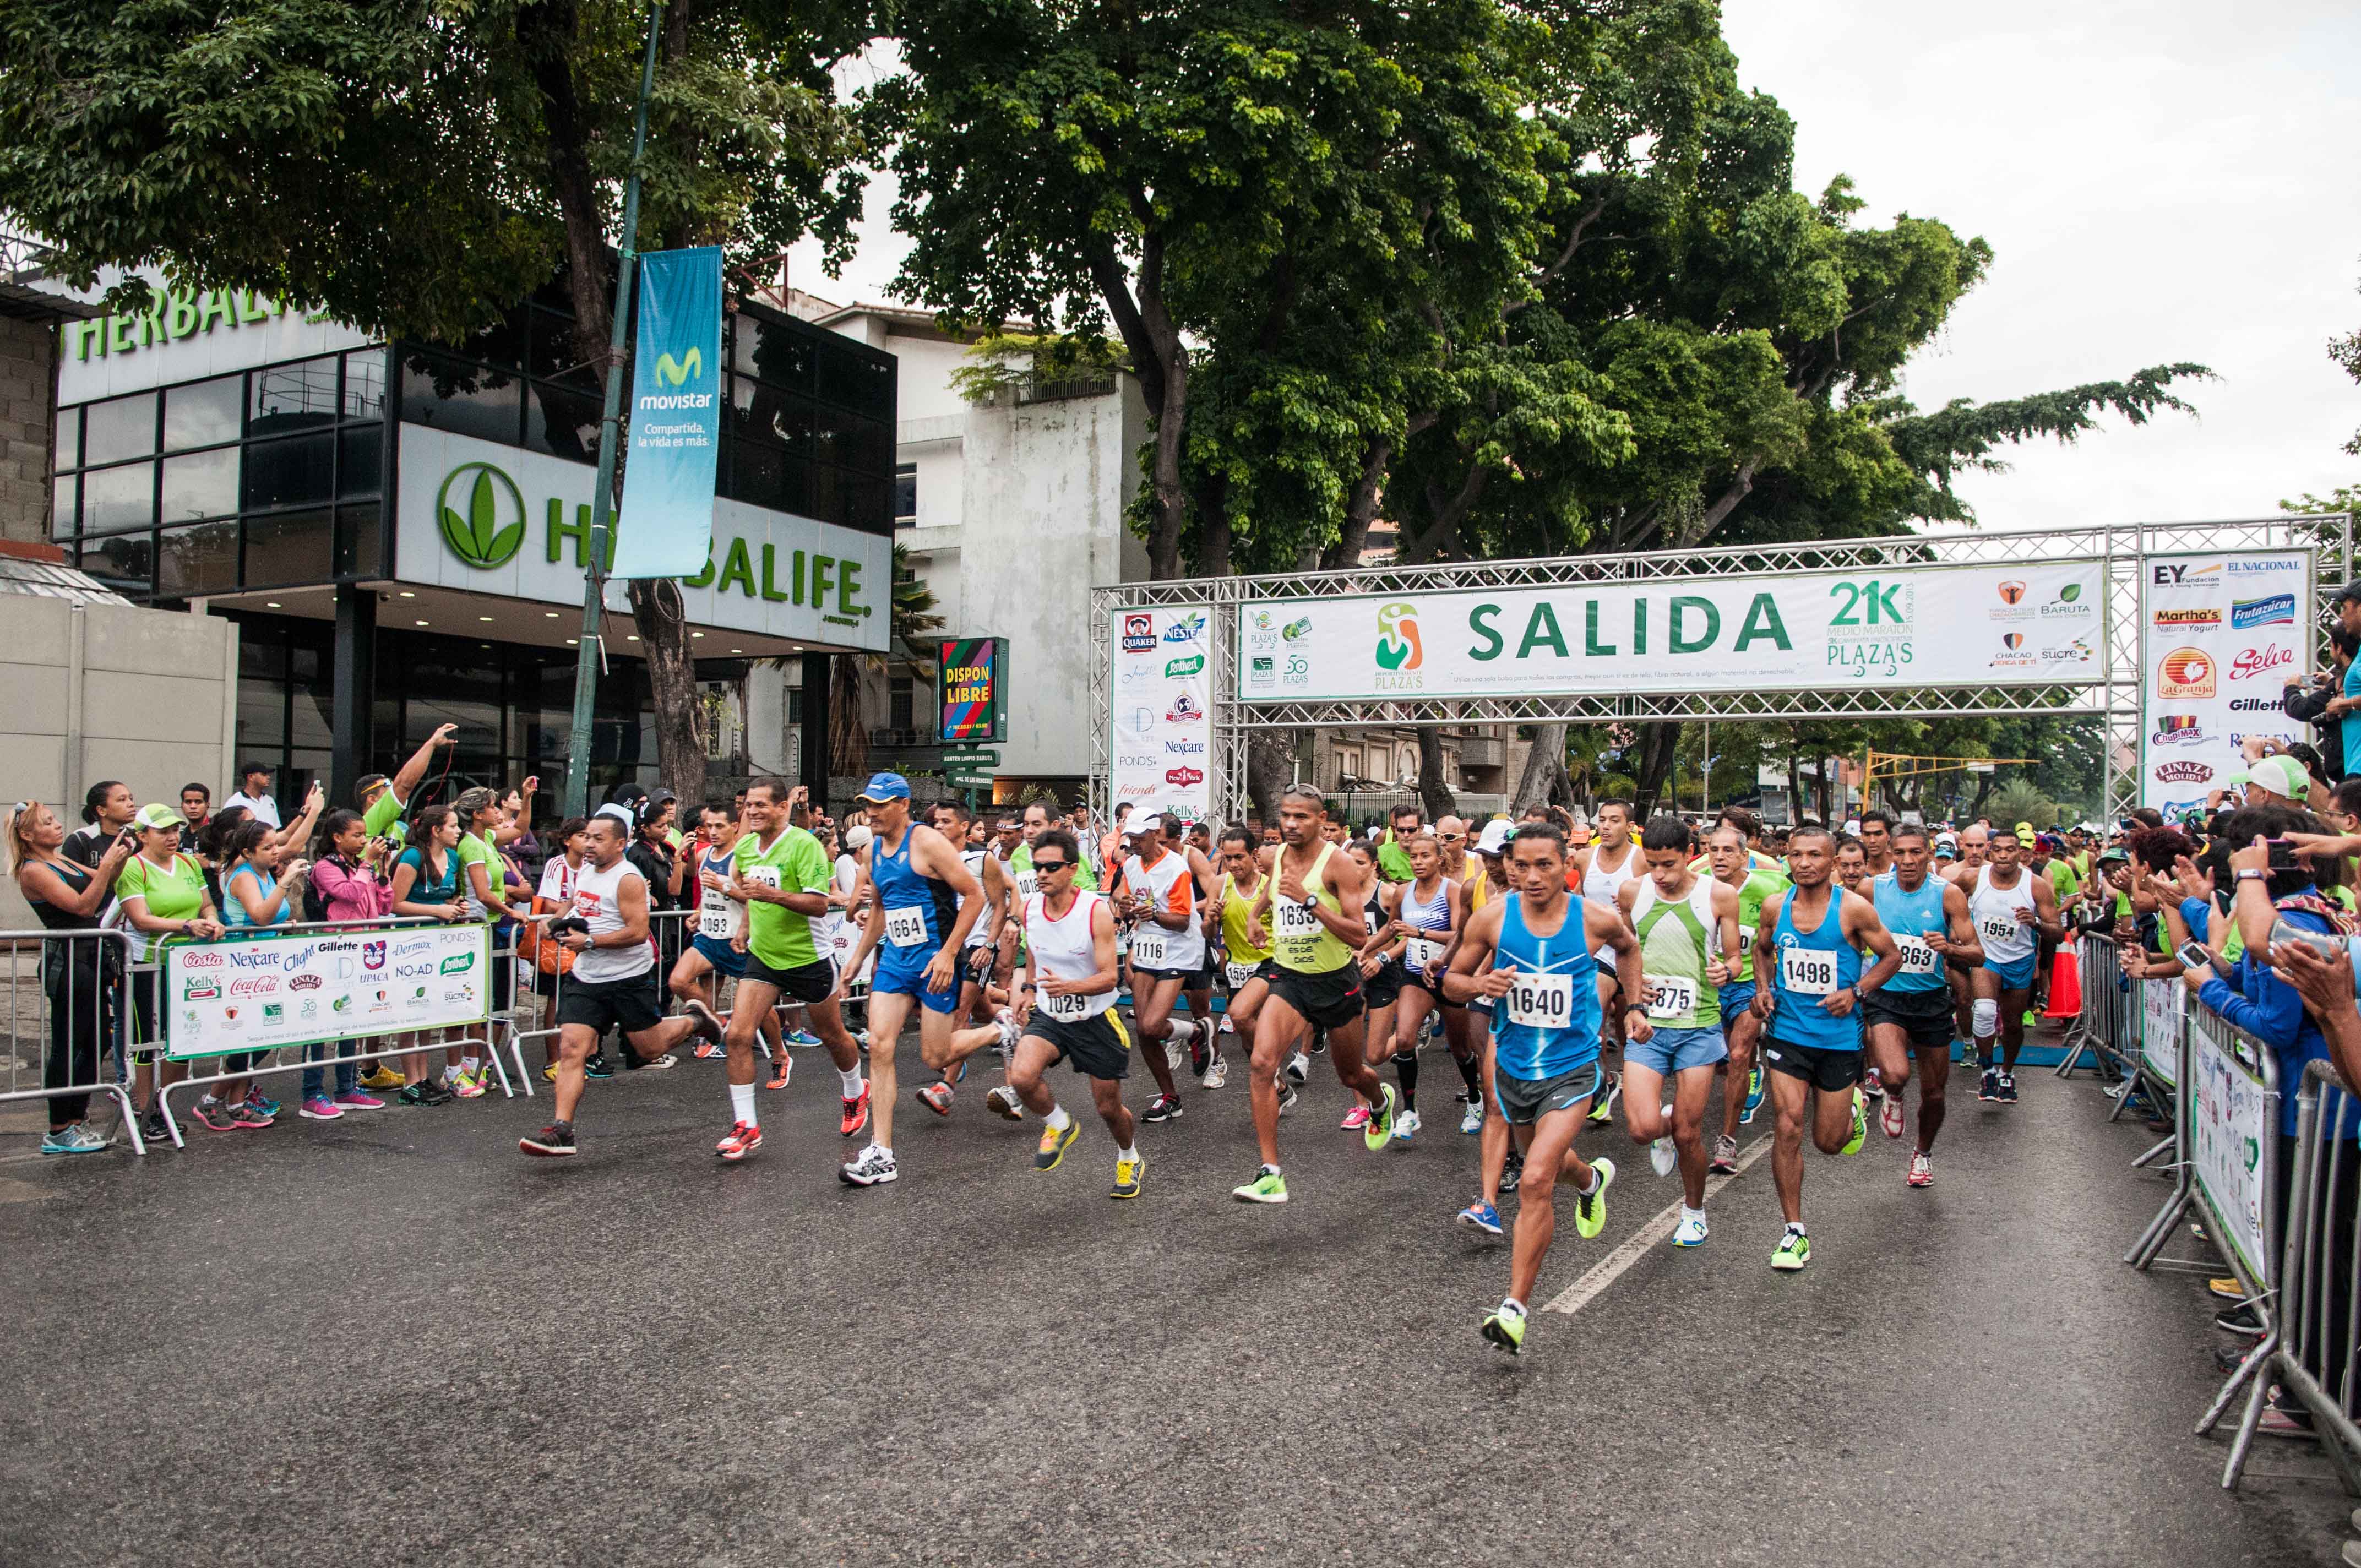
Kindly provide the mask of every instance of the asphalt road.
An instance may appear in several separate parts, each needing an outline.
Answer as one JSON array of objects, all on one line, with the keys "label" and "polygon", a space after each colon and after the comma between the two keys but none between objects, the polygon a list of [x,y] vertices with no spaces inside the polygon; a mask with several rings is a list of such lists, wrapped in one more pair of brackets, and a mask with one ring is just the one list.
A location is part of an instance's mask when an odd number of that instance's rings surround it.
[{"label": "asphalt road", "polygon": [[[1110,1203],[1111,1147],[1094,1118],[1060,1171],[1030,1171],[1032,1136],[983,1113],[987,1066],[943,1122],[905,1102],[897,1186],[857,1192],[837,1183],[832,1072],[801,1051],[796,1085],[761,1099],[769,1142],[744,1168],[712,1158],[728,1111],[718,1063],[592,1085],[575,1162],[528,1161],[512,1140],[546,1119],[548,1102],[480,1102],[200,1138],[186,1153],[39,1160],[21,1133],[0,1139],[7,1403],[0,1437],[0,1562],[25,1563],[1416,1563],[2286,1564],[2332,1560],[2347,1507],[2315,1453],[2268,1442],[2241,1494],[2218,1489],[2224,1442],[2189,1433],[2216,1384],[2210,1311],[2195,1278],[2136,1275],[2116,1260],[2163,1195],[2126,1162],[2148,1140],[2091,1086],[2030,1071],[2015,1110],[1960,1103],[1939,1146],[1935,1188],[1905,1189],[1903,1149],[1877,1135],[1856,1159],[1810,1158],[1806,1190],[1816,1258],[1793,1277],[1766,1266],[1780,1226],[1765,1158],[1709,1201],[1713,1237],[1695,1253],[1653,1245],[1571,1315],[1538,1311],[1521,1359],[1488,1348],[1476,1329],[1506,1284],[1506,1249],[1448,1222],[1472,1188],[1476,1141],[1440,1128],[1378,1156],[1335,1128],[1345,1092],[1319,1076],[1284,1129],[1292,1204],[1252,1209],[1226,1197],[1254,1165],[1243,1087],[1191,1095],[1183,1121],[1145,1130],[1146,1196]],[[1620,1166],[1605,1235],[1581,1243],[1565,1216],[1538,1297],[1557,1297],[1677,1196],[1619,1128],[1583,1139]],[[1444,1124],[1452,1075],[1438,1059],[1422,1084]]]}]

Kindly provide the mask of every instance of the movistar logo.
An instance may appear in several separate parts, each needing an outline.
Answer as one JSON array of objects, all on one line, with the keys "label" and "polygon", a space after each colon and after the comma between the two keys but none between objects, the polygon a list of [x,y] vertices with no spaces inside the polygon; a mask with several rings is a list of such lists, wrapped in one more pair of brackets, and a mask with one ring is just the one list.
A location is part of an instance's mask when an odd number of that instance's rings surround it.
[{"label": "movistar logo", "polygon": [[656,373],[659,380],[677,389],[690,378],[702,373],[702,356],[700,347],[691,346],[683,359],[676,360],[668,353],[659,355],[656,363]]},{"label": "movistar logo", "polygon": [[[502,566],[518,554],[525,532],[525,510],[522,494],[512,478],[489,463],[462,464],[450,472],[438,491],[435,512],[446,547],[462,561],[475,569],[487,570]],[[464,503],[464,513],[454,502]]]}]

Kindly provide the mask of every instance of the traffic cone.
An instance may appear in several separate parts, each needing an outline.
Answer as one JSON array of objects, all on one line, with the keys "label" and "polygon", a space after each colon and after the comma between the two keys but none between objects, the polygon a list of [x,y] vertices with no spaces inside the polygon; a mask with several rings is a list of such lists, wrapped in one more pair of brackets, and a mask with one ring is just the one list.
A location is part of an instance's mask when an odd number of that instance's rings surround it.
[{"label": "traffic cone", "polygon": [[2045,1021],[2062,1021],[2078,1018],[2081,1011],[2078,958],[2072,942],[2060,942],[2054,955],[2048,1005],[2041,1016]]}]

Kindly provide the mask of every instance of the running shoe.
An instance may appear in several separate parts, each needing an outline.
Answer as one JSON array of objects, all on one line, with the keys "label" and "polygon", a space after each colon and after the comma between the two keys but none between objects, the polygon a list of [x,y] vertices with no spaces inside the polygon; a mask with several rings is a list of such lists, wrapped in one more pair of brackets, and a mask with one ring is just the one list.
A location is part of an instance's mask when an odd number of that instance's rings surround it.
[{"label": "running shoe", "polygon": [[271,1099],[256,1090],[250,1089],[243,1103],[249,1109],[265,1117],[274,1119],[282,1108],[280,1102]]},{"label": "running shoe", "polygon": [[990,1091],[986,1098],[986,1108],[993,1113],[1013,1122],[1020,1122],[1025,1114],[1021,1100],[1012,1087],[1003,1084]]},{"label": "running shoe", "polygon": [[1582,1239],[1595,1239],[1602,1231],[1606,1217],[1606,1195],[1617,1171],[1611,1159],[1601,1157],[1591,1162],[1597,1179],[1596,1187],[1588,1194],[1576,1193],[1576,1231]]},{"label": "running shoe", "polygon": [[1671,1239],[1673,1246],[1684,1248],[1695,1247],[1703,1244],[1708,1237],[1708,1228],[1703,1211],[1689,1211],[1685,1208],[1679,1223]]},{"label": "running shoe", "polygon": [[1159,1093],[1150,1102],[1142,1114],[1141,1120],[1150,1123],[1159,1123],[1180,1118],[1183,1113],[1181,1103],[1178,1096]]},{"label": "running shoe", "polygon": [[107,1147],[110,1142],[93,1133],[85,1124],[78,1122],[46,1133],[39,1152],[44,1155],[67,1155],[97,1152]]},{"label": "running shoe", "polygon": [[[1660,1179],[1670,1176],[1678,1166],[1678,1149],[1670,1135],[1653,1139],[1649,1146],[1649,1157],[1653,1171]],[[1664,1113],[1669,1118],[1671,1107],[1666,1107]]]},{"label": "running shoe", "polygon": [[1709,1159],[1709,1174],[1735,1175],[1737,1169],[1738,1146],[1734,1137],[1727,1135],[1717,1135]]},{"label": "running shoe", "polygon": [[788,1086],[792,1074],[792,1059],[783,1049],[772,1064],[774,1070],[773,1075],[764,1080],[764,1088],[774,1091],[784,1090]]},{"label": "running shoe", "polygon": [[1381,1097],[1378,1104],[1372,1108],[1371,1116],[1363,1132],[1366,1148],[1373,1152],[1384,1149],[1392,1135],[1399,1101],[1398,1091],[1393,1084],[1383,1082],[1380,1086]]},{"label": "running shoe", "polygon": [[1307,1081],[1309,1074],[1310,1058],[1304,1052],[1299,1049],[1292,1054],[1285,1065],[1283,1071],[1285,1079],[1291,1084],[1300,1086]]},{"label": "running shoe", "polygon": [[1788,1225],[1770,1261],[1774,1270],[1789,1272],[1800,1270],[1810,1259],[1810,1247],[1807,1236],[1801,1225]]},{"label": "running shoe", "polygon": [[1340,1130],[1361,1131],[1366,1128],[1370,1117],[1369,1106],[1356,1102],[1345,1115],[1340,1124]]},{"label": "running shoe", "polygon": [[1520,1190],[1523,1158],[1512,1146],[1505,1160],[1499,1188],[1500,1192],[1514,1192]]},{"label": "running shoe", "polygon": [[741,1162],[758,1149],[763,1138],[760,1126],[741,1122],[733,1124],[731,1130],[716,1146],[717,1156],[728,1162]]},{"label": "running shoe", "polygon": [[919,1088],[915,1094],[917,1101],[938,1115],[948,1116],[953,1099],[953,1091],[949,1081],[939,1080]]},{"label": "running shoe", "polygon": [[140,1129],[142,1142],[149,1144],[173,1142],[175,1126],[159,1111],[152,1109],[143,1118]]},{"label": "running shoe", "polygon": [[2039,1015],[2029,1007],[2025,1013],[2021,1021],[2022,1025],[2028,1028],[2037,1027],[2040,1021]]},{"label": "running shoe", "polygon": [[892,1154],[873,1143],[865,1147],[855,1159],[840,1167],[840,1179],[849,1186],[868,1187],[894,1181],[898,1179],[898,1168]]},{"label": "running shoe", "polygon": [[571,1157],[578,1153],[575,1134],[569,1124],[553,1123],[537,1133],[522,1137],[519,1141],[521,1150],[529,1155],[548,1157]]},{"label": "running shoe", "polygon": [[1202,1079],[1210,1066],[1211,1055],[1209,1041],[1213,1032],[1210,1023],[1201,1022],[1193,1025],[1188,1050],[1191,1075]]},{"label": "running shoe", "polygon": [[1407,1110],[1399,1113],[1396,1118],[1393,1132],[1393,1141],[1409,1143],[1422,1125],[1415,1110]]},{"label": "running shoe", "polygon": [[380,1063],[357,1080],[360,1087],[375,1091],[398,1090],[404,1086],[405,1080],[400,1073]]},{"label": "running shoe", "polygon": [[864,1080],[860,1095],[856,1098],[846,1098],[841,1101],[841,1114],[840,1132],[843,1136],[850,1137],[858,1135],[868,1124],[871,1102],[871,1086]]},{"label": "running shoe", "polygon": [[1228,1065],[1225,1058],[1215,1057],[1208,1067],[1201,1084],[1202,1088],[1208,1091],[1220,1089],[1225,1085],[1228,1075]]},{"label": "running shoe", "polygon": [[235,1130],[235,1116],[232,1111],[216,1101],[202,1097],[191,1110],[191,1119],[198,1125],[213,1132],[225,1132]]},{"label": "running shoe", "polygon": [[1191,1058],[1191,1051],[1188,1042],[1193,1038],[1195,1032],[1192,1025],[1170,1025],[1174,1032],[1164,1039],[1163,1047],[1168,1070],[1177,1074]]},{"label": "running shoe", "polygon": [[1482,1322],[1481,1332],[1486,1340],[1512,1354],[1520,1354],[1525,1332],[1527,1315],[1524,1309],[1511,1301],[1505,1300]]},{"label": "running shoe", "polygon": [[1864,1146],[1868,1132],[1868,1099],[1857,1086],[1853,1091],[1852,1111],[1852,1130],[1848,1141],[1840,1147],[1839,1154],[1846,1156],[1857,1155]]},{"label": "running shoe", "polygon": [[1603,1083],[1587,1118],[1588,1124],[1594,1125],[1607,1125],[1611,1120],[1612,1107],[1621,1092],[1620,1074],[1602,1073]]},{"label": "running shoe", "polygon": [[401,1102],[415,1105],[439,1106],[449,1103],[456,1098],[450,1091],[429,1079],[406,1087],[397,1097]]},{"label": "running shoe", "polygon": [[1010,1010],[1004,1008],[996,1015],[994,1021],[1000,1035],[994,1047],[1005,1066],[1011,1062],[1022,1034]]},{"label": "running shoe", "polygon": [[615,1069],[610,1059],[601,1051],[595,1051],[585,1060],[584,1070],[587,1078],[597,1080],[611,1079],[615,1075]]},{"label": "running shoe", "polygon": [[303,1119],[323,1121],[341,1119],[343,1113],[334,1102],[324,1096],[315,1095],[305,1099],[299,1104],[299,1116]]},{"label": "running shoe", "polygon": [[1496,1207],[1478,1198],[1461,1210],[1455,1217],[1455,1223],[1482,1231],[1493,1236],[1502,1235],[1504,1228]]},{"label": "running shoe", "polygon": [[697,1059],[705,1060],[716,1059],[726,1056],[726,1047],[710,1041],[703,1041],[698,1044],[692,1054]]},{"label": "running shoe", "polygon": [[2241,1281],[2235,1277],[2213,1277],[2207,1279],[2207,1290],[2214,1296],[2236,1301],[2246,1300],[2247,1294]]},{"label": "running shoe", "polygon": [[1864,1071],[1861,1086],[1864,1093],[1872,1099],[1883,1099],[1886,1092],[1882,1081],[1882,1074],[1878,1069],[1872,1067]]},{"label": "running shoe", "polygon": [[1484,1109],[1480,1102],[1472,1100],[1466,1102],[1459,1124],[1459,1132],[1464,1135],[1474,1135],[1480,1134],[1484,1119]]},{"label": "running shoe", "polygon": [[1980,1079],[1978,1097],[1981,1102],[1992,1102],[2000,1101],[2000,1073],[1998,1068],[1987,1066],[1983,1070]]},{"label": "running shoe", "polygon": [[1999,1077],[1996,1100],[2003,1104],[2015,1104],[2018,1102],[2018,1091],[2014,1075],[2004,1070]]},{"label": "running shoe", "polygon": [[358,1089],[338,1092],[333,1098],[333,1103],[342,1112],[371,1111],[384,1108],[386,1102]]},{"label": "running shoe", "polygon": [[727,1027],[711,1007],[701,999],[691,997],[683,1003],[684,1013],[693,1020],[693,1032],[707,1042],[718,1046],[724,1041]]},{"label": "running shoe", "polygon": [[667,1051],[653,1058],[642,1060],[639,1064],[640,1068],[646,1070],[664,1070],[676,1067],[679,1059],[675,1054]]},{"label": "running shoe", "polygon": [[275,1125],[273,1117],[263,1113],[258,1106],[249,1102],[232,1108],[233,1124],[242,1130],[260,1130]]},{"label": "running shoe", "polygon": [[1295,1087],[1281,1080],[1277,1086],[1279,1096],[1278,1115],[1284,1117],[1299,1103],[1300,1095]]},{"label": "running shoe", "polygon": [[1934,1182],[1930,1156],[1923,1151],[1914,1151],[1911,1157],[1906,1180],[1907,1185],[1916,1188],[1930,1187]]},{"label": "running shoe", "polygon": [[1139,1195],[1141,1189],[1141,1177],[1144,1170],[1144,1157],[1136,1154],[1129,1159],[1118,1157],[1115,1183],[1109,1197],[1117,1201],[1135,1199]]},{"label": "running shoe", "polygon": [[1038,1143],[1033,1163],[1036,1171],[1046,1171],[1055,1168],[1062,1160],[1067,1150],[1079,1136],[1080,1123],[1070,1116],[1063,1127],[1046,1126]]},{"label": "running shoe", "polygon": [[1327,1031],[1323,1028],[1316,1031],[1310,1047],[1311,1056],[1317,1057],[1325,1055],[1328,1050]]},{"label": "running shoe", "polygon": [[1883,1097],[1879,1115],[1881,1128],[1890,1139],[1898,1139],[1905,1132],[1905,1113],[1900,1095],[1888,1094]]},{"label": "running shoe", "polygon": [[[544,1080],[552,1082],[555,1081],[558,1070],[555,1063],[552,1062],[544,1066],[541,1074]],[[361,1081],[365,1084],[368,1084],[368,1080],[365,1078]]]},{"label": "running shoe", "polygon": [[2217,1327],[2230,1333],[2249,1338],[2260,1338],[2266,1332],[2266,1327],[2253,1305],[2249,1303],[2236,1306],[2215,1315],[2213,1320]]},{"label": "running shoe", "polygon": [[812,1047],[820,1046],[822,1042],[817,1035],[807,1029],[798,1028],[785,1032],[783,1037],[787,1045],[798,1047]]},{"label": "running shoe", "polygon": [[1765,1086],[1763,1068],[1758,1064],[1751,1067],[1746,1095],[1741,1116],[1741,1124],[1752,1124],[1763,1099]]},{"label": "running shoe", "polygon": [[482,1097],[487,1091],[482,1079],[462,1073],[446,1091],[457,1099],[469,1100]]},{"label": "running shoe", "polygon": [[1240,1201],[1261,1204],[1282,1204],[1289,1201],[1284,1177],[1279,1169],[1267,1166],[1259,1168],[1252,1180],[1233,1190],[1233,1197]]}]

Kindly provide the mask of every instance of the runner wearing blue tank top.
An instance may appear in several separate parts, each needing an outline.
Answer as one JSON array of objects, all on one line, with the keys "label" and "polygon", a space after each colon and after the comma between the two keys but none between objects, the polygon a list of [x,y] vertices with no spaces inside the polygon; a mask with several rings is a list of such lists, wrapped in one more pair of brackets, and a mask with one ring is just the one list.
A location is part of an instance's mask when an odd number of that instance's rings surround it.
[{"label": "runner wearing blue tank top", "polygon": [[1902,1099],[1916,1055],[1919,1070],[1919,1128],[1905,1180],[1912,1188],[1932,1185],[1931,1146],[1944,1122],[1954,1019],[1946,965],[1974,965],[1982,961],[1964,892],[1933,874],[1928,837],[1923,826],[1905,824],[1891,829],[1892,872],[1872,883],[1872,900],[1880,918],[1893,936],[1902,960],[1900,970],[1883,988],[1863,1000],[1862,1013],[1867,1047],[1887,1091],[1880,1110],[1881,1126],[1889,1137],[1899,1138],[1905,1125]]},{"label": "runner wearing blue tank top", "polygon": [[955,1058],[953,1015],[960,995],[959,951],[985,905],[981,885],[963,862],[960,847],[911,818],[909,784],[900,774],[874,773],[858,800],[871,812],[868,868],[873,893],[864,929],[842,974],[857,974],[871,953],[878,955],[868,1006],[873,1141],[855,1159],[840,1168],[840,1176],[849,1185],[864,1187],[898,1179],[891,1145],[893,1106],[898,1087],[895,1054],[898,1036],[915,1006],[918,1012],[922,1058],[930,1069],[947,1066]]},{"label": "runner wearing blue tank top", "polygon": [[[1524,1154],[1508,1295],[1481,1325],[1484,1338],[1513,1354],[1521,1352],[1527,1323],[1527,1305],[1554,1234],[1554,1190],[1562,1172],[1576,1196],[1576,1234],[1590,1240],[1604,1228],[1606,1192],[1616,1172],[1610,1159],[1585,1162],[1571,1147],[1599,1087],[1601,1025],[1597,953],[1611,953],[1621,994],[1635,999],[1644,994],[1640,944],[1617,912],[1595,901],[1568,896],[1565,839],[1553,823],[1529,823],[1517,829],[1509,847],[1510,879],[1517,892],[1488,903],[1468,918],[1443,982],[1445,998],[1463,1003],[1482,997],[1493,1000],[1490,1086],[1494,1106]],[[1645,1006],[1634,1005],[1625,1016],[1627,1040],[1643,1044],[1653,1031]]]},{"label": "runner wearing blue tank top", "polygon": [[[1867,1135],[1866,1100],[1858,1087],[1864,1063],[1858,1003],[1883,985],[1900,967],[1900,953],[1871,902],[1834,883],[1835,838],[1826,828],[1806,824],[1789,835],[1788,869],[1794,886],[1764,901],[1754,947],[1759,983],[1752,1008],[1766,1023],[1763,1058],[1775,1111],[1773,1170],[1786,1228],[1771,1261],[1775,1270],[1795,1271],[1809,1262],[1810,1249],[1802,1216],[1802,1137],[1808,1115],[1814,1142],[1825,1154],[1857,1154]],[[1875,955],[1875,962],[1863,970],[1862,948]]]}]

